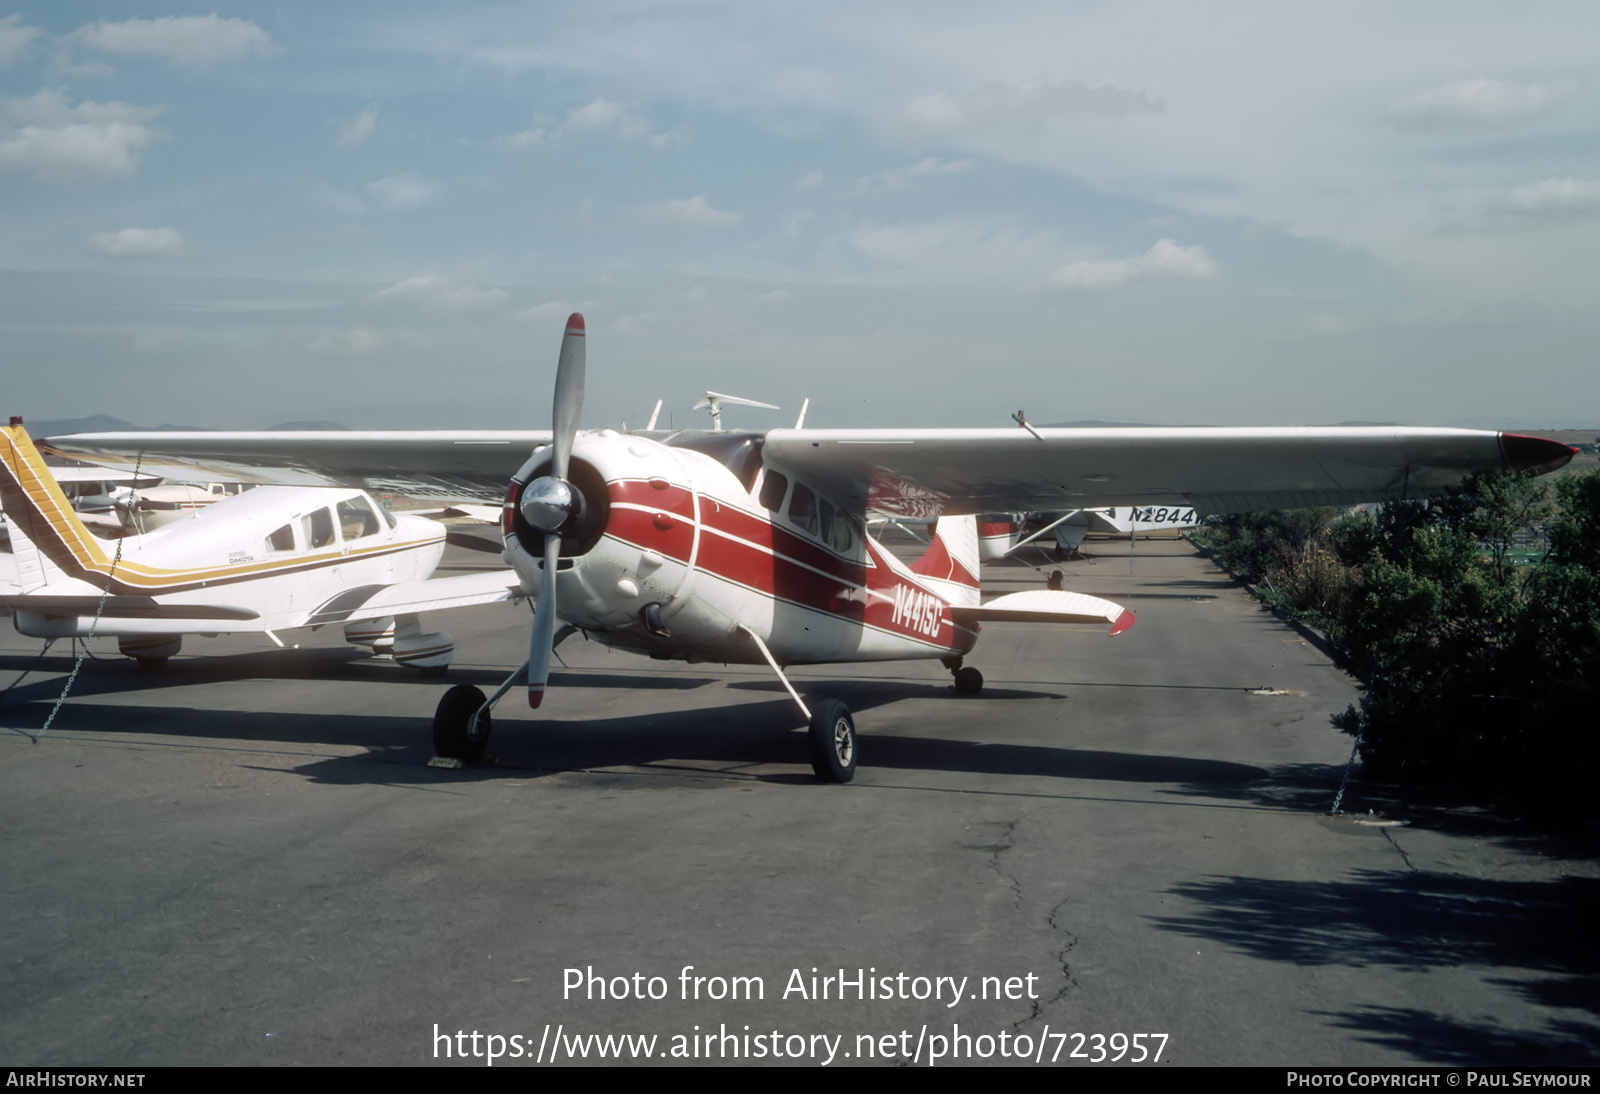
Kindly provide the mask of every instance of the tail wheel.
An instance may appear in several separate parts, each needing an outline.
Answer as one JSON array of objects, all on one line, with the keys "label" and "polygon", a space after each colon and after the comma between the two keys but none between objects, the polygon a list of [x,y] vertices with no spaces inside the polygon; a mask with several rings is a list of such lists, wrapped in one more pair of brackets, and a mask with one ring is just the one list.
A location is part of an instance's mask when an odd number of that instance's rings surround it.
[{"label": "tail wheel", "polygon": [[848,783],[854,776],[856,764],[856,733],[851,713],[842,701],[826,699],[813,704],[809,732],[812,767],[820,782]]},{"label": "tail wheel", "polygon": [[478,720],[475,732],[469,732],[468,728],[474,713],[485,705],[485,696],[481,690],[472,685],[457,685],[446,692],[436,710],[433,725],[433,743],[436,755],[471,762],[479,760],[483,754],[492,729],[490,715],[486,710]]}]

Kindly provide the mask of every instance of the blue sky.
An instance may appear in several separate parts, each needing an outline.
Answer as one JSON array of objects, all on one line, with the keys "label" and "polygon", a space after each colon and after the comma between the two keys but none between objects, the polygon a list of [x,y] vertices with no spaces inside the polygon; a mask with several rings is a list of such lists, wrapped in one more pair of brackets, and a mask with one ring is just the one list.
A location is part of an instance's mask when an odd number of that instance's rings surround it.
[{"label": "blue sky", "polygon": [[567,4],[0,5],[0,327],[7,412],[43,419],[95,413],[241,429],[312,417],[363,427],[545,427],[562,320],[582,309],[590,326],[588,425],[641,423],[658,396],[679,426],[707,387],[779,404],[783,412],[730,411],[729,425],[786,425],[807,395],[812,425],[1001,425],[1020,406],[1034,419],[1278,425],[1373,420],[1528,428],[1600,424],[1600,303],[1592,275],[1600,249],[1600,8],[1588,3],[1221,3]]}]

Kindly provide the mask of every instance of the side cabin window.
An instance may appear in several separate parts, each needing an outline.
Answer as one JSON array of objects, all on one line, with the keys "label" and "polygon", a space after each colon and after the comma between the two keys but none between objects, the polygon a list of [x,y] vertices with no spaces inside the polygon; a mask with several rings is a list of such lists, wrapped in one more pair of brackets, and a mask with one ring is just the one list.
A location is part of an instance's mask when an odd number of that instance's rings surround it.
[{"label": "side cabin window", "polygon": [[[802,483],[796,482],[789,500],[788,519],[797,529],[820,541],[824,546],[842,555],[850,555],[857,543],[848,518],[828,501],[818,497],[812,489]],[[768,486],[763,485],[762,502],[775,512],[782,499],[782,489],[773,488],[773,496],[769,499]],[[774,473],[768,472],[769,484]]]},{"label": "side cabin window", "polygon": [[856,537],[850,535],[850,521],[845,520],[845,513],[837,513],[834,518],[834,529],[827,539],[827,545],[842,555],[848,555],[856,544]]},{"label": "side cabin window", "polygon": [[788,482],[785,476],[777,472],[768,470],[763,481],[759,500],[762,506],[769,511],[775,513],[781,510],[788,488]]},{"label": "side cabin window", "polygon": [[378,520],[365,497],[357,496],[339,502],[337,507],[338,517],[343,539],[347,542],[377,534],[380,529]]},{"label": "side cabin window", "polygon": [[789,504],[788,515],[790,522],[802,531],[815,537],[818,533],[817,500],[813,491],[802,483],[796,483]]},{"label": "side cabin window", "polygon": [[322,508],[302,518],[302,523],[308,548],[313,550],[331,546],[334,542],[334,523],[330,510]]},{"label": "side cabin window", "polygon": [[267,538],[267,549],[269,553],[292,552],[295,548],[294,535],[292,525],[286,524],[273,532]]},{"label": "side cabin window", "polygon": [[397,529],[398,523],[396,519],[386,505],[381,504],[377,506],[379,513],[391,531]]}]

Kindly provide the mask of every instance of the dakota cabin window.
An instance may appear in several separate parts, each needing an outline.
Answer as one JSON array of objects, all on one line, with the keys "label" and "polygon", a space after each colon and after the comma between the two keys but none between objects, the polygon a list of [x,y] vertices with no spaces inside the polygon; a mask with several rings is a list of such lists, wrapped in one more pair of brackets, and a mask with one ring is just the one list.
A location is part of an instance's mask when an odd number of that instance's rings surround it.
[{"label": "dakota cabin window", "polygon": [[331,546],[334,542],[334,524],[331,511],[323,508],[301,519],[309,550],[313,550]]},{"label": "dakota cabin window", "polygon": [[357,496],[337,503],[338,517],[344,541],[348,542],[376,534],[379,530],[378,520],[364,497]]},{"label": "dakota cabin window", "polygon": [[286,524],[269,535],[267,539],[267,548],[269,552],[289,552],[295,549],[294,537],[292,525]]}]

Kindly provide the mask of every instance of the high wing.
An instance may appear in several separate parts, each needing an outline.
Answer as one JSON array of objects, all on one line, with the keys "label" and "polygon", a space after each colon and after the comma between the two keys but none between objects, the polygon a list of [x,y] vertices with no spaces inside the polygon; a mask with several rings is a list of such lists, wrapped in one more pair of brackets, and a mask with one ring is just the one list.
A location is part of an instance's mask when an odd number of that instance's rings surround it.
[{"label": "high wing", "polygon": [[1500,469],[1551,471],[1571,460],[1573,449],[1541,438],[1477,430],[1394,427],[1119,427],[1022,430],[773,430],[766,435],[764,460],[813,481],[835,500],[877,512],[913,517],[1022,510],[1063,510],[1145,504],[1161,499],[1185,498],[1203,514],[1396,500],[1446,492],[1471,473]]},{"label": "high wing", "polygon": [[352,486],[375,492],[400,492],[412,497],[467,502],[501,502],[510,476],[536,446],[550,444],[550,431],[290,431],[266,432],[96,433],[43,439],[37,445],[48,453],[110,465],[140,468],[141,473],[183,480],[209,479],[219,481],[297,486]]},{"label": "high wing", "polygon": [[[1012,429],[771,430],[764,435],[763,460],[813,482],[838,502],[863,511],[925,519],[939,515],[1025,510],[1063,511],[1184,498],[1203,514],[1391,500],[1446,492],[1471,473],[1500,469],[1551,471],[1571,460],[1571,448],[1542,438],[1478,430],[1387,427],[1139,427]],[[499,501],[509,477],[534,446],[550,442],[548,431],[431,432],[165,433],[82,434],[48,439],[42,446],[57,454],[192,479],[198,470],[210,477],[301,485],[345,485],[451,500]]]}]

